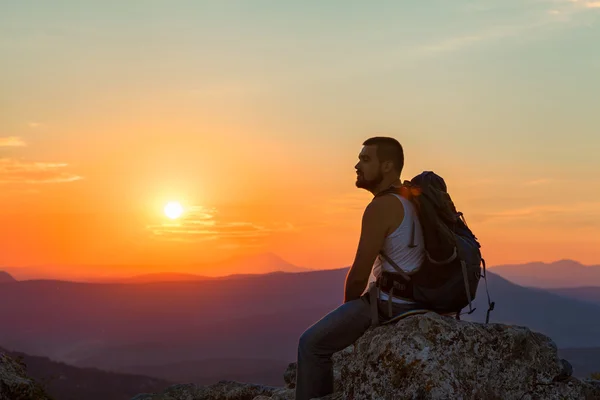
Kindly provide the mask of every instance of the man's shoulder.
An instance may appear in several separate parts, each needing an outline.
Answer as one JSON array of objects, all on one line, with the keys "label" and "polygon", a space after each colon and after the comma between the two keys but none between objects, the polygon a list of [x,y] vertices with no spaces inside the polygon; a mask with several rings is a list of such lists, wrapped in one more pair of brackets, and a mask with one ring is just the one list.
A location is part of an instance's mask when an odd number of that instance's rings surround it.
[{"label": "man's shoulder", "polygon": [[372,208],[377,208],[377,209],[393,207],[398,207],[398,205],[402,205],[402,202],[393,194],[389,193],[384,195],[374,197],[371,201],[367,206],[367,208],[371,207]]},{"label": "man's shoulder", "polygon": [[389,195],[378,196],[373,198],[370,203],[366,205],[365,211],[365,215],[371,215],[376,217],[381,216],[389,215],[392,210],[396,210],[400,207],[403,212],[403,205],[394,195],[388,194]]}]

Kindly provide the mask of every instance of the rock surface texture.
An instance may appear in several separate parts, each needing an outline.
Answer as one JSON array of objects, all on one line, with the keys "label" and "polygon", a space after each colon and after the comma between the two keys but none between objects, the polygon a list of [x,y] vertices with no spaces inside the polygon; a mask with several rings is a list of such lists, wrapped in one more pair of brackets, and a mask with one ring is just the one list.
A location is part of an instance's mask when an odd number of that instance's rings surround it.
[{"label": "rock surface texture", "polygon": [[[432,313],[423,315],[412,316],[391,325],[370,329],[353,345],[334,355],[335,393],[321,399],[348,400],[453,399],[522,400],[545,399],[600,399],[600,381],[572,378],[569,364],[558,358],[556,346],[550,338],[523,327],[498,324],[482,324],[457,320]],[[293,362],[283,374],[284,387],[278,388],[224,381],[210,386],[176,385],[159,394],[143,394],[136,396],[134,400],[294,400],[295,366]]]},{"label": "rock surface texture", "polygon": [[12,358],[5,354],[0,349],[0,400],[53,400],[45,392],[41,386],[31,378],[27,376],[26,367],[20,362]]}]

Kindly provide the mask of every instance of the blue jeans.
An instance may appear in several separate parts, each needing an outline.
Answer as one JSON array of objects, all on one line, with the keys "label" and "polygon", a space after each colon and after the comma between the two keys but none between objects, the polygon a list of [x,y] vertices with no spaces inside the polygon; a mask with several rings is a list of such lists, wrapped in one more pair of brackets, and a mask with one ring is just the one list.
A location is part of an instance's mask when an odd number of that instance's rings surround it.
[{"label": "blue jeans", "polygon": [[[309,400],[313,398],[322,397],[332,393],[334,388],[333,366],[332,357],[334,353],[342,350],[352,344],[365,333],[371,325],[371,311],[368,293],[357,299],[343,304],[326,315],[306,330],[299,339],[297,364],[296,395],[296,400]],[[393,311],[394,315],[420,307],[414,304],[403,304],[393,303]],[[379,319],[387,319],[387,302],[378,301]]]}]

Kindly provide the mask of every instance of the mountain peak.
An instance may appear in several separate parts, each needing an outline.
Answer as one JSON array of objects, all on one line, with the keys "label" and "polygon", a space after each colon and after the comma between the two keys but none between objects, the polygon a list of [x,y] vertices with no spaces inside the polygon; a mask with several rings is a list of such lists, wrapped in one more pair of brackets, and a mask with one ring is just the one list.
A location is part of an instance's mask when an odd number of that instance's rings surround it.
[{"label": "mountain peak", "polygon": [[271,252],[256,252],[244,254],[236,255],[226,259],[213,263],[195,265],[196,273],[208,276],[222,276],[243,274],[266,274],[276,272],[302,272],[309,271],[310,269],[294,265],[288,262],[278,255]]},{"label": "mountain peak", "polygon": [[600,265],[592,266],[583,264],[578,261],[570,259],[561,259],[550,263],[540,262],[532,262],[524,264],[518,264],[494,266],[490,270],[519,285],[543,288],[556,288],[586,286],[600,286]]},{"label": "mountain peak", "polygon": [[578,261],[571,259],[561,259],[550,263],[551,265],[564,266],[570,267],[573,266],[584,267],[584,265]]},{"label": "mountain peak", "polygon": [[0,271],[0,283],[6,283],[17,282],[17,280],[11,275],[7,272],[4,271]]}]

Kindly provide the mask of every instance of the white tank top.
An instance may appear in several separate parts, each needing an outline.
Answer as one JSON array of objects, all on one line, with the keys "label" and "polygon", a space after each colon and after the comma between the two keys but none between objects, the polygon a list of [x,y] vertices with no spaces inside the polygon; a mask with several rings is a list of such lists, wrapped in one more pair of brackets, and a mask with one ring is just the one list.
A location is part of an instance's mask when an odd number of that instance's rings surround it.
[{"label": "white tank top", "polygon": [[[415,209],[412,203],[407,199],[395,193],[393,195],[401,201],[404,207],[404,217],[402,222],[396,230],[386,237],[383,250],[404,272],[410,272],[419,267],[423,261],[424,255],[424,243],[422,229]],[[369,286],[381,273],[382,269],[386,271],[395,272],[395,268],[380,255],[378,255],[374,263],[369,279],[369,285],[367,285],[367,291]],[[412,225],[414,221],[414,243],[417,247],[407,247],[410,243],[412,234]],[[412,302],[394,297],[393,295],[392,302],[405,304]],[[388,300],[389,296],[383,292],[379,295],[381,300]]]}]

